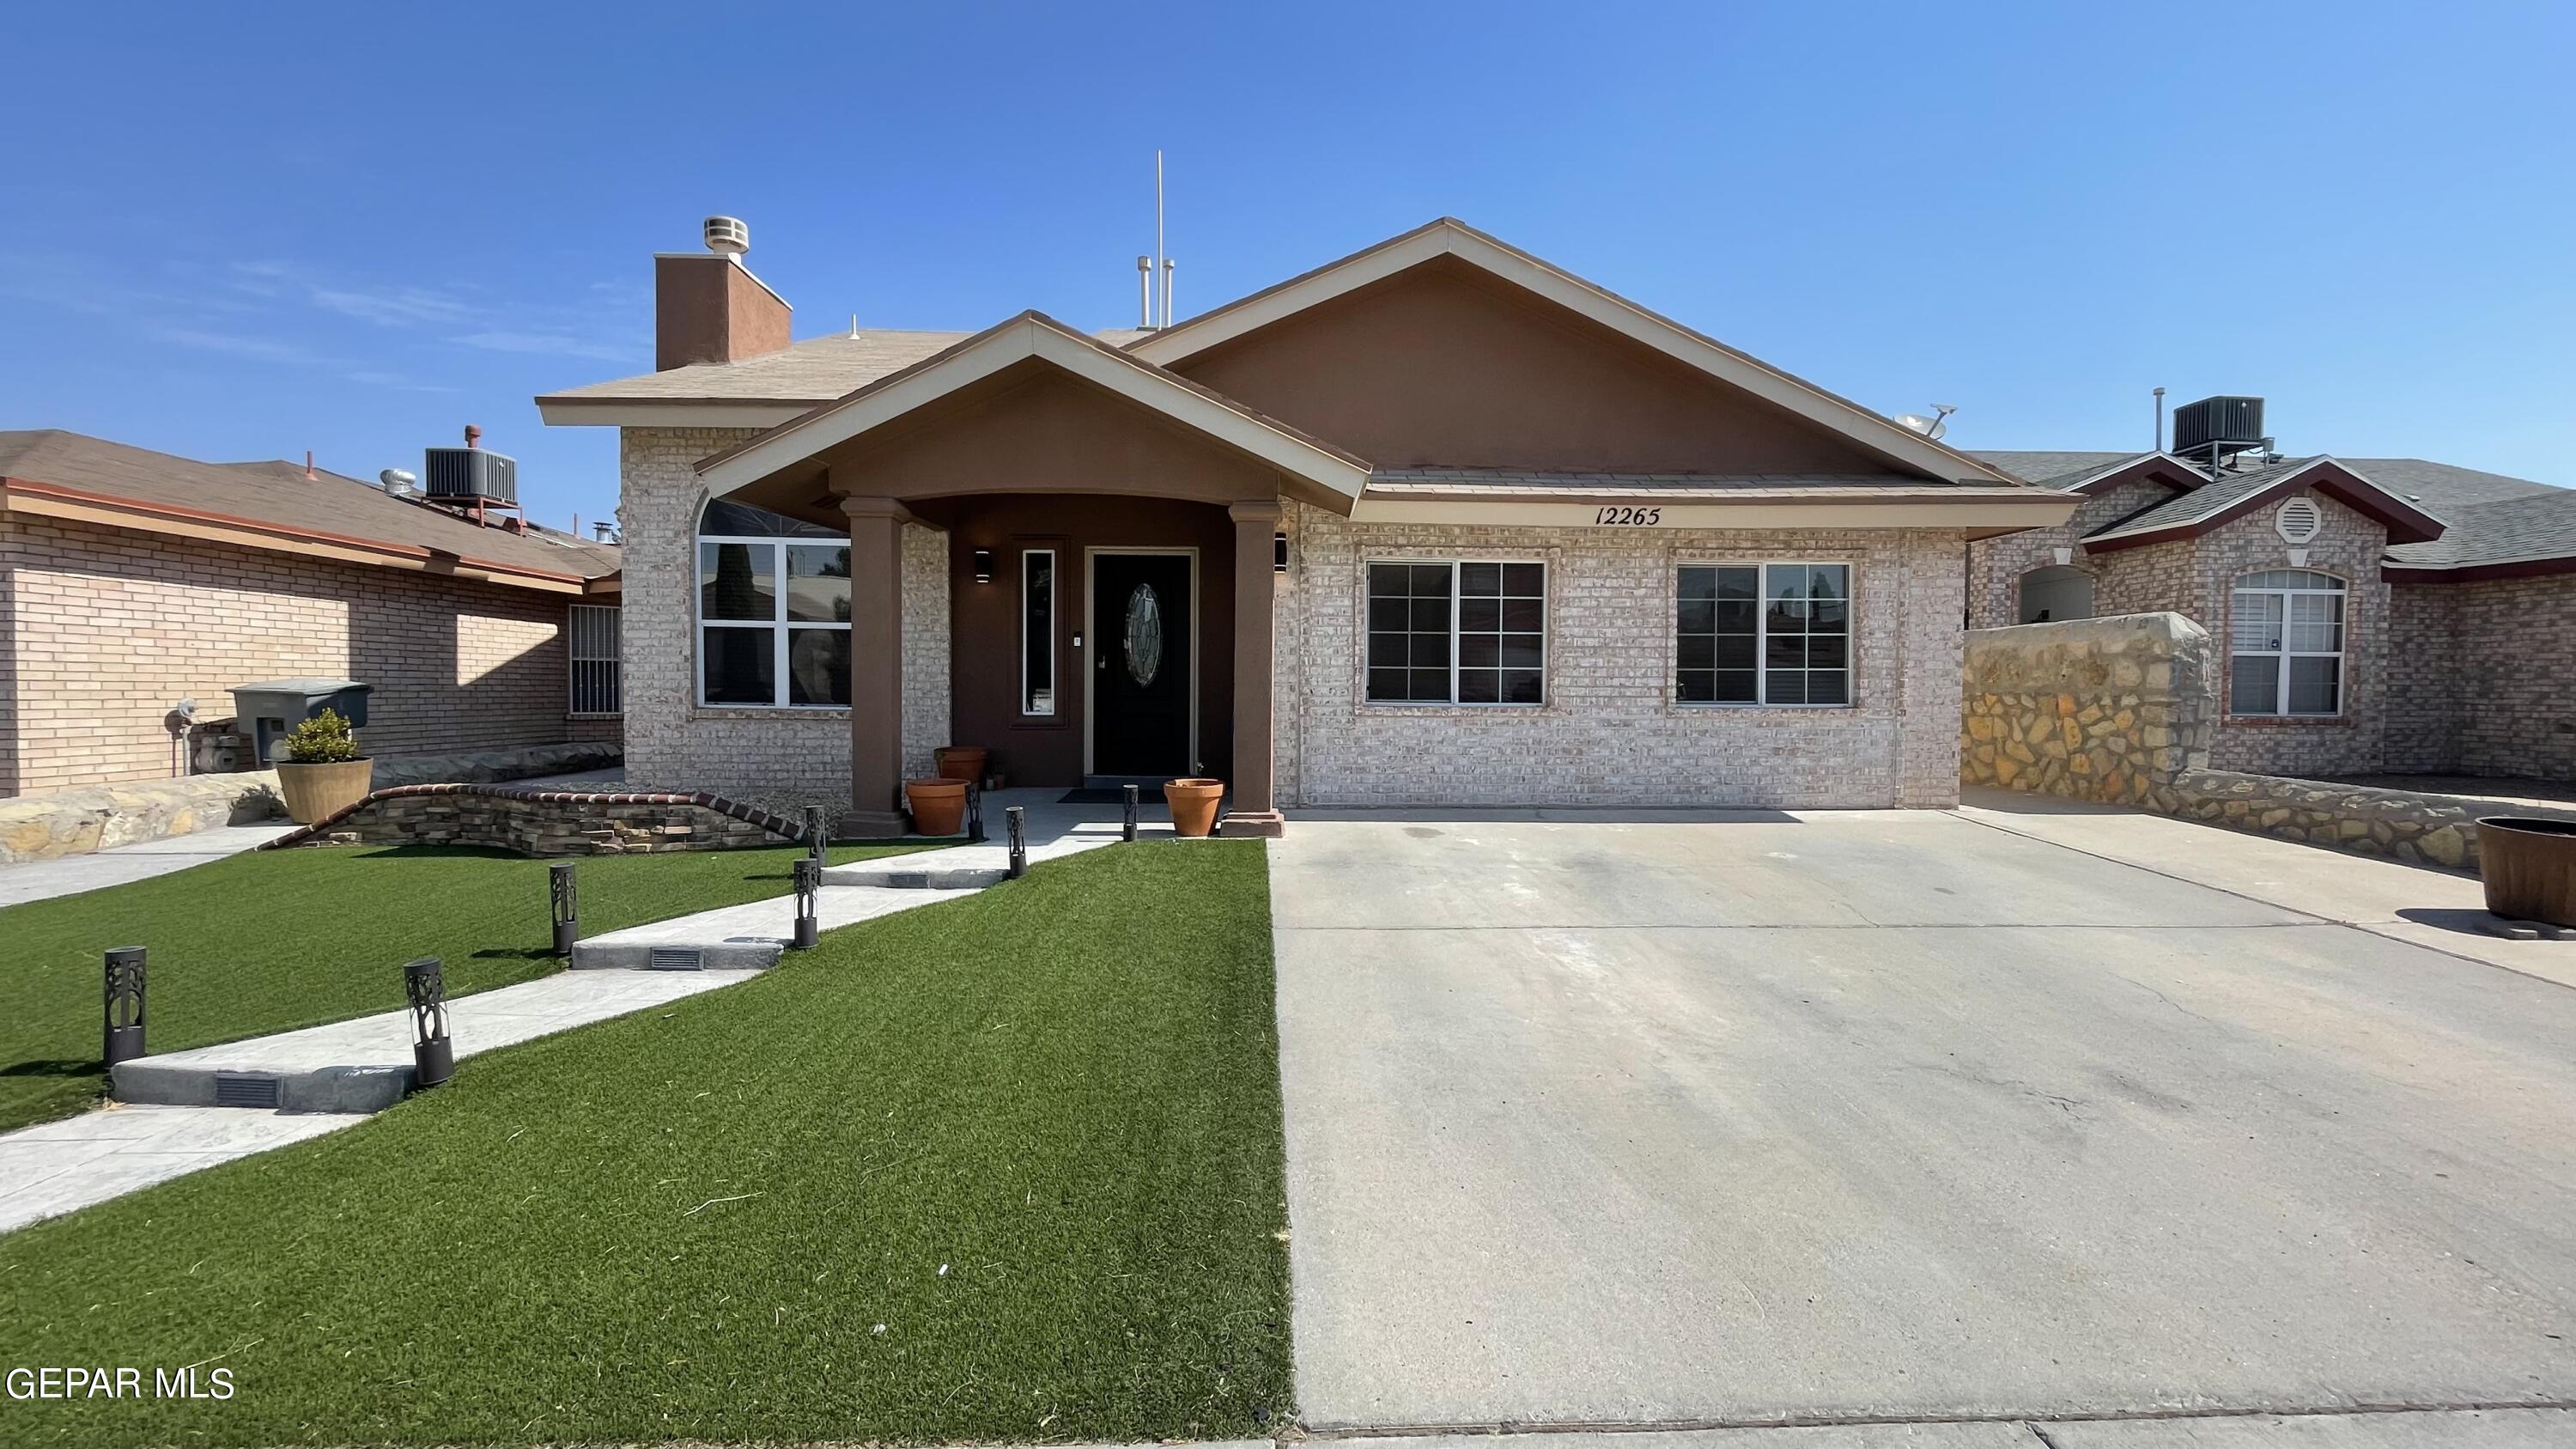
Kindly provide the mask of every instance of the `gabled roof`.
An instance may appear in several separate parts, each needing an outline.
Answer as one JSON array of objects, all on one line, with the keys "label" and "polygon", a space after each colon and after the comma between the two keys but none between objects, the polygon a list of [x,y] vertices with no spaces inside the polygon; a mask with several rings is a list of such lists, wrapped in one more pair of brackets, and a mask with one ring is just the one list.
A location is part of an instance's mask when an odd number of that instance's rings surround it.
[{"label": "gabled roof", "polygon": [[1901,466],[1944,481],[2007,484],[2021,481],[1968,454],[1959,452],[1453,219],[1445,217],[1300,276],[1131,342],[1128,353],[1166,367],[1287,317],[1440,257],[1454,257],[1813,423]]},{"label": "gabled roof", "polygon": [[279,461],[208,463],[60,430],[0,431],[0,509],[425,571],[480,575],[494,582],[575,592],[619,569],[619,549],[533,526],[525,534],[477,524],[439,507],[387,495],[373,485],[325,471],[308,479],[302,465]]},{"label": "gabled roof", "polygon": [[2139,480],[2156,481],[2178,491],[2199,488],[2209,480],[2192,463],[2168,453],[2155,451],[2131,454],[2058,452],[2025,453],[1981,451],[1973,455],[2002,467],[2019,477],[2059,491],[2094,493]]},{"label": "gabled roof", "polygon": [[2257,508],[2270,500],[2311,486],[2384,524],[2392,543],[2419,542],[2439,537],[2444,521],[2389,492],[2326,454],[2310,458],[2289,460],[2239,473],[2224,473],[2192,491],[2183,493],[2104,526],[2084,538],[2088,552],[2102,552],[2200,535]]},{"label": "gabled roof", "polygon": [[718,495],[733,491],[1026,360],[1036,360],[1140,404],[1286,473],[1354,499],[1368,480],[1367,462],[1035,311],[1030,310],[799,416],[698,464],[698,471]]}]

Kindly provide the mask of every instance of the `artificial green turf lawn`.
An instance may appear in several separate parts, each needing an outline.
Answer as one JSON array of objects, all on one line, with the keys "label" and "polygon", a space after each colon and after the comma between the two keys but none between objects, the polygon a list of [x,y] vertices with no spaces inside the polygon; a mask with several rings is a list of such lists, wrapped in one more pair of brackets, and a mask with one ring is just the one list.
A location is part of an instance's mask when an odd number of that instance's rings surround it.
[{"label": "artificial green turf lawn", "polygon": [[1285,1209],[1265,857],[1258,841],[1153,841],[1041,863],[1028,879],[828,934],[820,947],[744,984],[466,1061],[454,1082],[343,1132],[161,1185],[0,1239],[0,1364],[228,1365],[237,1388],[231,1401],[0,1402],[12,1444],[505,1443],[614,1440],[1123,1441],[1264,1434],[1253,1410],[1289,1410]]},{"label": "artificial green turf lawn", "polygon": [[[545,862],[477,848],[331,848],[251,852],[143,881],[0,909],[0,1131],[89,1107],[102,1090],[102,955],[112,946],[147,946],[147,1040],[153,1051],[171,1051],[340,1020],[403,1005],[402,962],[438,956],[451,996],[511,984],[554,972]],[[579,862],[579,916],[584,936],[786,893],[799,846],[584,859]],[[836,847],[834,860],[867,858],[912,847]]]}]

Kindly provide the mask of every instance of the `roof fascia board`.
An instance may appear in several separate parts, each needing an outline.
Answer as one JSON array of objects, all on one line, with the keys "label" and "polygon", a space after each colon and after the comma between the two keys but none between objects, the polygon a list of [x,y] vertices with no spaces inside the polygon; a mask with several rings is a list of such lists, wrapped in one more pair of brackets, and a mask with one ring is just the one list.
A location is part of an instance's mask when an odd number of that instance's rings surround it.
[{"label": "roof fascia board", "polygon": [[816,405],[809,401],[711,401],[699,399],[670,399],[540,397],[536,400],[541,419],[547,425],[641,427],[772,428],[801,416]]},{"label": "roof fascia board", "polygon": [[1272,290],[1128,345],[1127,352],[1163,367],[1438,256],[1452,255],[1586,318],[1933,478],[1952,480],[1970,477],[2006,485],[2023,481],[1760,361],[1464,225],[1445,219]]},{"label": "roof fascia board", "polygon": [[776,429],[773,433],[701,465],[700,473],[717,495],[733,492],[792,463],[849,440],[1028,358],[1042,361],[1182,423],[1288,473],[1355,498],[1369,475],[1366,466],[1278,429],[1225,404],[1152,366],[1032,317],[1023,317]]},{"label": "roof fascia board", "polygon": [[580,575],[556,574],[410,545],[402,545],[98,494],[17,478],[0,478],[0,512],[17,513],[382,567],[389,567],[545,592],[580,594],[590,582]]},{"label": "roof fascia board", "polygon": [[2072,515],[2079,500],[2053,491],[2037,499],[1992,496],[1963,500],[1933,500],[1918,494],[1903,498],[1798,498],[1774,494],[1730,503],[1700,498],[1671,503],[1632,495],[1616,506],[1655,509],[1656,521],[1644,527],[1606,522],[1599,502],[1556,498],[1520,499],[1441,497],[1362,497],[1351,513],[1353,523],[1418,524],[1469,524],[1635,532],[1698,528],[1727,529],[1965,529],[1982,536],[2061,524]]}]

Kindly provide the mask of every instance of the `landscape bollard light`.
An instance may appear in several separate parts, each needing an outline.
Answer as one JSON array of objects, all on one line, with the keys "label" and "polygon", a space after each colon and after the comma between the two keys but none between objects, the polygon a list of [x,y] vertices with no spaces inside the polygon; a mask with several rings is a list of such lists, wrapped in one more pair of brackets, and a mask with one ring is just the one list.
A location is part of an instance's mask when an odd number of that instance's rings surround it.
[{"label": "landscape bollard light", "polygon": [[805,808],[806,827],[810,857],[819,863],[827,860],[828,844],[828,831],[823,808],[819,806],[809,806]]},{"label": "landscape bollard light", "polygon": [[982,791],[980,782],[970,780],[967,784],[967,839],[970,844],[985,843],[988,839],[982,816]]},{"label": "landscape bollard light", "polygon": [[145,1043],[145,948],[138,945],[107,950],[104,959],[104,1015],[103,1059],[106,1067],[147,1055]]},{"label": "landscape bollard light", "polygon": [[571,956],[578,935],[576,866],[572,861],[553,862],[549,868],[549,887],[553,951],[556,956]]},{"label": "landscape bollard light", "polygon": [[1139,787],[1131,783],[1124,787],[1122,839],[1128,843],[1137,840],[1139,813]]},{"label": "landscape bollard light", "polygon": [[441,961],[437,958],[419,958],[404,965],[405,987],[415,1028],[416,1087],[424,1088],[442,1084],[453,1075],[453,1052],[448,1030]]},{"label": "landscape bollard light", "polygon": [[1012,806],[1005,808],[1009,851],[1008,878],[1017,879],[1026,876],[1028,865],[1025,840],[1025,807]]},{"label": "landscape bollard light", "polygon": [[818,916],[819,896],[823,866],[820,861],[810,856],[794,862],[794,887],[796,907],[792,945],[795,950],[811,949],[817,943],[819,930]]}]

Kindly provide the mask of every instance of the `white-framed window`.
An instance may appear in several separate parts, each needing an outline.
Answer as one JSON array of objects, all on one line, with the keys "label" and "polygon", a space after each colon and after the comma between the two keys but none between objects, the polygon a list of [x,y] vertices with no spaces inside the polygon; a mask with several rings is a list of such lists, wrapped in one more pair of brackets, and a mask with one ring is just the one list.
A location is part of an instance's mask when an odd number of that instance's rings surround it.
[{"label": "white-framed window", "polygon": [[2250,573],[2235,581],[2231,603],[2229,714],[2239,716],[2331,717],[2340,714],[2347,584],[2337,576],[2308,570],[2288,569]]},{"label": "white-framed window", "polygon": [[1846,707],[1851,703],[1851,624],[1850,566],[1844,563],[1774,562],[1755,564],[1691,564],[1680,566],[1677,586],[1675,699],[1686,705]]},{"label": "white-framed window", "polygon": [[847,535],[745,505],[718,499],[706,505],[698,537],[699,700],[704,705],[767,708],[842,708],[850,703],[851,550]]},{"label": "white-framed window", "polygon": [[1530,706],[1545,703],[1546,569],[1544,562],[1513,560],[1371,560],[1367,567],[1366,697],[1370,702]]},{"label": "white-framed window", "polygon": [[1021,714],[1028,716],[1053,716],[1056,712],[1055,673],[1056,558],[1055,549],[1028,549],[1022,552],[1021,674]]},{"label": "white-framed window", "polygon": [[570,714],[611,716],[621,714],[621,607],[610,605],[577,604],[570,606],[567,630],[569,693],[568,709]]}]

